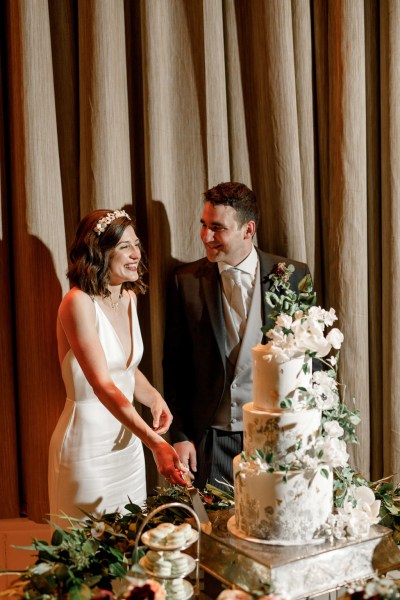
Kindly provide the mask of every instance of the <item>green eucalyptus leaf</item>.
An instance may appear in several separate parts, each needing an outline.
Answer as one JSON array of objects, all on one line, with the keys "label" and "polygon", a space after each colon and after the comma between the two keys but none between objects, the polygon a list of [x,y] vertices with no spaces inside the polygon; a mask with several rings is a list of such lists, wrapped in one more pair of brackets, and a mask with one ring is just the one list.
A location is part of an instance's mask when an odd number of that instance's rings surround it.
[{"label": "green eucalyptus leaf", "polygon": [[262,460],[264,460],[265,456],[264,452],[262,450],[258,449],[256,449],[256,456]]},{"label": "green eucalyptus leaf", "polygon": [[272,292],[267,292],[266,295],[266,300],[269,305],[273,308],[277,307],[275,306],[280,306],[280,299],[278,295]]},{"label": "green eucalyptus leaf", "polygon": [[127,570],[124,566],[117,562],[109,564],[109,568],[110,574],[115,578],[121,578],[121,579],[125,577]]},{"label": "green eucalyptus leaf", "polygon": [[121,560],[123,559],[123,553],[119,550],[117,548],[111,547],[109,549],[110,554],[111,554],[117,558]]},{"label": "green eucalyptus leaf", "polygon": [[129,502],[131,503],[126,504],[124,508],[134,515],[138,515],[142,514],[142,510],[141,507],[136,504]]},{"label": "green eucalyptus leaf", "polygon": [[327,479],[329,479],[329,471],[327,469],[323,468],[321,470],[321,474]]}]

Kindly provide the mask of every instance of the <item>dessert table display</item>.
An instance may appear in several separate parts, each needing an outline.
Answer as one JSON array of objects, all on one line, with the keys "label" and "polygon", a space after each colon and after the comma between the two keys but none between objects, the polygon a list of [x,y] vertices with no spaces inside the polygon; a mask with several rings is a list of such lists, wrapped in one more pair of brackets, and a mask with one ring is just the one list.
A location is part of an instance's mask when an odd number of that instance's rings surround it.
[{"label": "dessert table display", "polygon": [[[145,576],[158,580],[165,588],[167,595],[167,600],[187,600],[194,596],[199,598],[200,592],[199,573],[201,528],[199,519],[195,511],[190,507],[179,502],[173,502],[158,507],[151,511],[142,522],[137,532],[133,557],[133,571],[136,572],[135,566],[139,565]],[[176,526],[172,523],[164,522],[157,526],[143,532],[155,515],[171,508],[177,508],[188,513],[194,520],[197,529],[193,529],[189,523],[184,523]],[[195,570],[195,587],[185,577]],[[182,552],[187,549],[195,546],[195,558]],[[143,557],[139,558],[140,541],[145,546],[146,552]]]},{"label": "dessert table display", "polygon": [[[0,593],[0,598],[4,596],[32,600],[44,593],[49,600],[75,596],[95,599],[106,598],[116,600],[142,598],[140,587],[148,588],[156,594],[166,593],[168,600],[180,600],[194,596],[202,600],[215,600],[223,589],[249,592],[253,598],[271,595],[271,600],[278,595],[285,600],[294,600],[318,595],[359,583],[359,579],[371,579],[376,572],[383,574],[400,568],[400,550],[395,542],[398,531],[398,517],[393,513],[392,529],[374,524],[365,537],[289,546],[270,545],[264,540],[250,541],[232,527],[234,507],[227,494],[214,495],[211,489],[201,495],[211,522],[204,526],[188,503],[186,491],[177,488],[161,489],[159,494],[148,498],[146,509],[127,503],[125,514],[108,513],[97,519],[87,514],[85,522],[66,517],[66,529],[56,528],[50,543],[36,539],[26,550],[38,553],[36,562],[23,571],[13,574],[20,576],[6,593]],[[391,503],[391,511],[395,514],[395,504]],[[158,538],[165,538],[167,544],[159,542]],[[394,490],[397,499],[399,495],[397,486]]]}]

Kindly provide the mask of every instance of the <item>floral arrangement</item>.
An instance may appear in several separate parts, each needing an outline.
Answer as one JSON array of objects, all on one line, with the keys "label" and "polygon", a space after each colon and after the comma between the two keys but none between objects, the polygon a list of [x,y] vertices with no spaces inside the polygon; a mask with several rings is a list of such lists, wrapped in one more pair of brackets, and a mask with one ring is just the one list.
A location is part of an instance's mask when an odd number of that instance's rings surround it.
[{"label": "floral arrangement", "polygon": [[[316,306],[316,295],[313,290],[311,277],[308,273],[300,282],[298,294],[291,290],[289,280],[294,270],[294,266],[279,262],[270,277],[271,284],[270,290],[266,293],[266,301],[273,309],[270,313],[268,324],[263,327],[263,332],[269,339],[266,347],[279,363],[284,362],[303,355],[322,358],[328,355],[333,348],[340,349],[343,339],[343,335],[339,329],[333,327],[326,336],[324,332],[326,327],[331,327],[337,318],[333,307],[328,311]],[[269,327],[272,321],[273,326]]]},{"label": "floral arrangement", "polygon": [[[132,559],[136,534],[147,513],[159,506],[173,502],[191,503],[184,488],[173,486],[166,489],[158,488],[155,495],[147,499],[145,509],[129,503],[125,507],[128,512],[123,515],[116,513],[105,513],[100,519],[87,514],[84,521],[64,517],[69,530],[53,525],[55,529],[50,544],[36,539],[26,550],[37,552],[37,562],[23,572],[13,573],[18,577],[10,589],[0,592],[0,597],[9,597],[31,600],[38,599],[55,600],[60,598],[100,600],[162,600],[165,590],[156,582],[150,579],[139,579],[132,569]],[[387,480],[371,484],[348,467],[336,472],[335,504],[340,507],[349,496],[349,490],[368,486],[380,502],[380,523],[393,529],[395,541],[400,542],[400,489]],[[207,511],[213,512],[233,507],[233,495],[209,485],[200,493]],[[282,600],[271,591],[260,598],[260,594],[255,595],[236,590],[224,590],[219,600],[245,600],[256,598],[260,600]],[[155,516],[153,526],[164,520],[176,523],[182,522],[186,515],[176,507]],[[362,600],[360,595],[355,600]],[[394,599],[398,596],[385,597]]]},{"label": "floral arrangement", "polygon": [[347,600],[350,598],[354,600],[366,600],[370,598],[386,600],[396,600],[400,599],[400,582],[397,580],[390,577],[381,577],[377,575],[368,580],[356,582],[347,587],[347,594],[342,597]]},{"label": "floral arrangement", "polygon": [[[159,506],[174,502],[190,505],[190,499],[184,487],[174,486],[166,489],[157,488],[157,495],[147,497],[144,509],[130,502],[125,506],[126,514],[114,513],[105,513],[99,518],[84,512],[81,520],[65,516],[66,530],[53,523],[54,531],[50,544],[44,541],[33,540],[32,546],[23,548],[37,553],[37,561],[24,572],[13,573],[18,577],[11,589],[0,593],[0,597],[23,598],[29,600],[40,598],[51,600],[67,597],[72,599],[117,600],[123,599],[138,600],[162,600],[165,590],[152,580],[139,579],[133,564],[136,534],[147,514]],[[233,504],[230,495],[209,485],[200,495],[208,511],[216,511],[228,508]],[[165,521],[181,524],[187,517],[186,511],[173,507],[154,515],[151,521],[153,526]]]}]

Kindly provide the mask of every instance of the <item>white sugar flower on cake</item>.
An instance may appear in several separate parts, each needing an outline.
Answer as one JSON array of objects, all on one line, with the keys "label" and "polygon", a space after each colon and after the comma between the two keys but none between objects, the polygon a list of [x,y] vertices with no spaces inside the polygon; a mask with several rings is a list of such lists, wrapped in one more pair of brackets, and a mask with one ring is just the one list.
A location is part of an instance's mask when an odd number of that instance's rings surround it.
[{"label": "white sugar flower on cake", "polygon": [[315,403],[315,406],[321,410],[329,410],[339,403],[339,396],[338,383],[334,374],[335,370],[330,370],[328,371],[315,371],[312,375],[312,384],[307,389],[308,398],[312,398]]},{"label": "white sugar flower on cake", "polygon": [[294,270],[294,266],[279,262],[274,271],[270,276],[271,286],[266,295],[266,300],[273,310],[270,313],[269,322],[262,328],[267,339],[265,360],[270,360],[272,356],[280,363],[299,357],[305,356],[324,358],[330,353],[332,349],[339,350],[343,341],[343,334],[339,329],[333,328],[326,332],[327,329],[332,327],[337,318],[334,308],[328,311],[316,305],[316,295],[313,290],[311,276],[307,274],[299,284],[299,293],[290,289],[289,279]]},{"label": "white sugar flower on cake", "polygon": [[368,535],[371,526],[379,522],[379,515],[381,503],[380,500],[376,500],[374,492],[368,486],[350,486],[347,492],[346,498],[342,507],[338,508],[336,513],[332,514],[329,518],[324,528],[325,533],[332,539],[343,539],[347,538],[352,539],[362,538]]}]

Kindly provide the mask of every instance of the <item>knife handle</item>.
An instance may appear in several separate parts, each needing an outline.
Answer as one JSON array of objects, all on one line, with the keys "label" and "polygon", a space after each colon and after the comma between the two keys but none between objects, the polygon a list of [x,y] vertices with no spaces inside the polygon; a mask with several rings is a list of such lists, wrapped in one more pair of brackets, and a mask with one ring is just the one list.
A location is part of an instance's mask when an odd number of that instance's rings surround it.
[{"label": "knife handle", "polygon": [[193,485],[190,477],[188,472],[181,472],[182,477],[187,485],[188,488],[193,488]]}]

